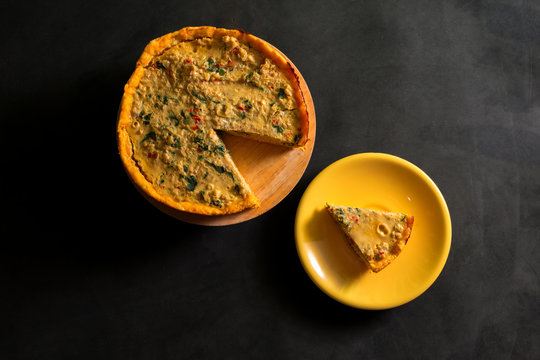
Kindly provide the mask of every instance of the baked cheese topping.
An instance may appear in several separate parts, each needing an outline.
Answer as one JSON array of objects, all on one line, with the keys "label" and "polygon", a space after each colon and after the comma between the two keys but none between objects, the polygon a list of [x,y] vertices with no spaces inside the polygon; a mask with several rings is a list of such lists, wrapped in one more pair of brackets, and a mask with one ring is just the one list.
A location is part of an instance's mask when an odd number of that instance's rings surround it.
[{"label": "baked cheese topping", "polygon": [[327,204],[327,209],[333,217],[340,225],[354,250],[365,260],[373,271],[379,271],[387,265],[398,255],[410,236],[413,222],[413,217],[401,213],[377,211],[370,209],[340,206]]},{"label": "baked cheese topping", "polygon": [[133,150],[133,158],[144,177],[160,193],[178,202],[197,203],[217,208],[222,208],[246,198],[251,191],[236,168],[226,148],[214,130],[220,130],[288,146],[297,146],[302,137],[302,126],[290,81],[281,69],[259,51],[231,36],[216,38],[207,37],[181,42],[167,49],[147,65],[133,96],[131,108],[131,122],[127,129]]}]

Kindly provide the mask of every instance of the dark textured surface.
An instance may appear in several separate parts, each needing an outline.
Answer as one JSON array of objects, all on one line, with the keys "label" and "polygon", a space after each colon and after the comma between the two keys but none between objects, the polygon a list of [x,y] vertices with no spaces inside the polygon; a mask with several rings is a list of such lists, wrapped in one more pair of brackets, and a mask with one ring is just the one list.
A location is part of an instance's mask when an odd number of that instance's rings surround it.
[{"label": "dark textured surface", "polygon": [[[262,358],[283,359],[401,358],[450,359],[475,358],[540,358],[539,256],[540,226],[540,3],[529,1],[326,1],[132,2],[111,0],[106,2],[2,2],[0,6],[2,55],[0,59],[0,97],[2,104],[2,206],[10,214],[2,216],[0,359],[135,359]],[[131,185],[120,164],[115,145],[115,118],[123,87],[147,41],[190,24],[243,28],[277,46],[297,65],[311,89],[317,112],[317,139],[312,159],[304,176],[292,193],[269,213],[246,223],[222,228],[208,228],[181,223],[160,213],[143,199]],[[327,165],[347,155],[371,150],[401,156],[422,168],[436,182],[447,200],[453,223],[453,242],[447,265],[434,285],[415,301],[392,310],[373,312],[348,308],[328,298],[313,285],[301,267],[294,247],[293,221],[297,204],[308,183]]]}]

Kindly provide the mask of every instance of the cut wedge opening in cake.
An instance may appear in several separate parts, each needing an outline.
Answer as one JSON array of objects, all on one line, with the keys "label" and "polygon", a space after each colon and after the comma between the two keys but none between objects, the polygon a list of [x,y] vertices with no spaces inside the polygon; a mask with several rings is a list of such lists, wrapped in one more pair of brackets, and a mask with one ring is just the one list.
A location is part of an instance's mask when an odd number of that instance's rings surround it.
[{"label": "cut wedge opening in cake", "polygon": [[354,251],[367,265],[372,272],[379,272],[391,263],[401,252],[407,243],[411,234],[415,216],[394,212],[380,211],[371,209],[351,207],[330,204],[326,204],[326,208],[332,217],[339,225],[345,235],[348,243]]}]

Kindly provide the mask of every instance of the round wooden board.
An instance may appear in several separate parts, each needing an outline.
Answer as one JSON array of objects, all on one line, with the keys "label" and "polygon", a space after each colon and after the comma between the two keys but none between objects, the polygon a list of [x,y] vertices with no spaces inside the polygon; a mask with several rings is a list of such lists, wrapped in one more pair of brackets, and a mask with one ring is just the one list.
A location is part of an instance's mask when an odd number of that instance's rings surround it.
[{"label": "round wooden board", "polygon": [[279,52],[286,58],[298,77],[307,108],[309,119],[309,140],[303,149],[293,149],[271,144],[264,143],[228,134],[222,134],[221,137],[240,172],[260,202],[260,207],[246,210],[235,214],[210,216],[189,213],[172,208],[157,201],[149,196],[135,185],[147,200],[163,212],[175,218],[188,223],[210,226],[221,226],[241,223],[263,214],[274,207],[290,193],[302,176],[310,160],[314,146],[316,131],[316,120],[314,104],[306,82],[296,67],[284,54]]}]

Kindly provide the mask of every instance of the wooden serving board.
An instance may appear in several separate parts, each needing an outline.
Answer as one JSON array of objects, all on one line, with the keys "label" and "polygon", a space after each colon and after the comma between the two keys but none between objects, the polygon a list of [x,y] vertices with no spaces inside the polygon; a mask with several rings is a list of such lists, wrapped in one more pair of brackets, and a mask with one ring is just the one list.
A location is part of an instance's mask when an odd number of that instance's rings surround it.
[{"label": "wooden serving board", "polygon": [[314,146],[316,131],[316,121],[314,103],[307,85],[304,79],[294,64],[287,58],[289,62],[298,76],[307,108],[309,119],[309,139],[304,149],[292,149],[281,146],[264,143],[228,134],[220,135],[238,169],[260,202],[260,207],[246,210],[235,214],[210,216],[189,213],[172,208],[157,201],[149,196],[143,191],[138,189],[146,199],[163,212],[182,221],[194,224],[210,226],[224,226],[244,222],[263,214],[274,207],[290,193],[302,176],[310,160]]}]

